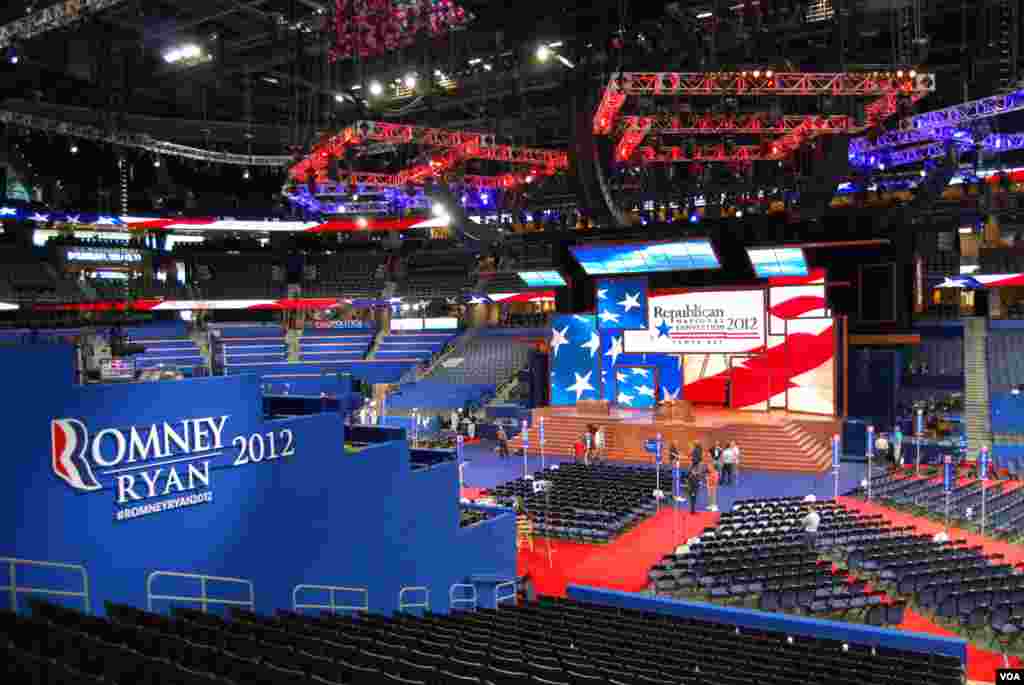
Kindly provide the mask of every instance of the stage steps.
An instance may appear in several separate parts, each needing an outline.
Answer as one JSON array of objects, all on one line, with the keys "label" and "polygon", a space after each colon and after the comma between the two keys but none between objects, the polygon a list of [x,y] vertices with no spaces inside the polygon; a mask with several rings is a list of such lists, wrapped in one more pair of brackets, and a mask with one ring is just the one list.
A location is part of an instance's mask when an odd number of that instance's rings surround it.
[{"label": "stage steps", "polygon": [[[831,462],[830,437],[837,429],[837,422],[798,421],[787,419],[775,421],[727,424],[711,429],[675,424],[639,428],[634,424],[598,417],[545,415],[545,455],[567,457],[573,455],[573,445],[590,424],[603,426],[606,434],[605,454],[608,458],[641,463],[653,463],[653,456],[643,451],[643,440],[653,438],[660,429],[663,435],[666,460],[669,445],[675,441],[684,457],[684,463],[689,464],[690,442],[696,438],[706,450],[717,440],[724,444],[734,439],[741,449],[742,466],[749,469],[819,473],[829,469]],[[544,410],[535,410],[529,431],[529,454],[536,457],[540,452],[538,438],[539,419]],[[517,436],[510,441],[510,449],[521,455],[523,436]]]}]

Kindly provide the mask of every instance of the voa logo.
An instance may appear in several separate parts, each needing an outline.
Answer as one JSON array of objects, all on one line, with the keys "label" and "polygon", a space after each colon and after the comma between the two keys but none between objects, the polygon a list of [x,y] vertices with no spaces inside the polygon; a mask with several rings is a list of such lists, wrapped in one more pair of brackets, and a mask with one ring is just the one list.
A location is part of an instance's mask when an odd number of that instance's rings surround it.
[{"label": "voa logo", "polygon": [[194,418],[127,428],[105,428],[92,435],[83,421],[71,417],[51,420],[51,461],[54,474],[75,491],[90,492],[105,489],[105,481],[114,490],[118,521],[212,501],[211,480],[211,461],[234,454],[229,466],[238,467],[294,455],[294,436],[290,429],[236,436],[229,441],[224,435],[229,416]]}]

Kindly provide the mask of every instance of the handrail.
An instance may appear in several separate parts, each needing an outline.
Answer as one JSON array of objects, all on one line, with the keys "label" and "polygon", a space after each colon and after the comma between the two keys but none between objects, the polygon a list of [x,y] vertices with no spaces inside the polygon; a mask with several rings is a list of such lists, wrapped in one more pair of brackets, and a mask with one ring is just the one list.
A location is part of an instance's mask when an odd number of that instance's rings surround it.
[{"label": "handrail", "polygon": [[[398,600],[398,610],[401,611],[412,608],[422,608],[429,611],[430,607],[430,591],[428,587],[424,586],[407,586],[400,589]],[[405,594],[412,592],[423,592],[425,596],[423,602],[408,602],[404,601]]]},{"label": "handrail", "polygon": [[[368,591],[367,587],[354,587],[300,584],[293,587],[293,610],[310,609],[330,610],[331,612],[346,611],[352,611],[369,612]],[[308,590],[317,590],[329,592],[329,604],[299,604],[298,599],[299,593]],[[363,593],[363,604],[355,605],[339,605],[336,601],[336,592],[344,592]]]},{"label": "handrail", "polygon": [[[244,606],[255,612],[254,586],[252,581],[247,579],[168,571],[153,571],[147,577],[146,586],[148,611],[153,612],[153,600],[172,601],[199,602],[204,613],[208,612],[209,605],[214,604],[232,606]],[[152,591],[153,581],[160,577],[173,577],[200,580],[201,594],[197,596],[154,595]],[[208,593],[208,581],[240,584],[248,587],[249,597],[248,601],[211,598]]]},{"label": "handrail", "polygon": [[[0,563],[9,565],[9,585],[0,586],[0,591],[8,591],[10,598],[12,611],[17,611],[18,595],[23,593],[40,594],[64,597],[79,597],[83,599],[85,613],[91,613],[91,602],[88,573],[84,565],[67,563],[32,560],[7,557],[0,557]],[[34,566],[48,568],[61,568],[79,571],[82,578],[82,591],[78,592],[23,586],[18,586],[16,578],[16,568],[20,566]]]},{"label": "handrail", "polygon": [[[450,609],[454,609],[458,606],[467,605],[471,611],[478,609],[478,599],[476,586],[472,584],[460,583],[456,583],[450,586],[449,593],[449,599]],[[470,590],[469,596],[457,597],[458,590]]]},{"label": "handrail", "polygon": [[[517,597],[517,592],[516,581],[505,581],[495,585],[494,591],[495,609],[500,608],[500,603],[512,599],[514,604]],[[511,588],[511,594],[500,594],[501,589],[507,586]]]}]

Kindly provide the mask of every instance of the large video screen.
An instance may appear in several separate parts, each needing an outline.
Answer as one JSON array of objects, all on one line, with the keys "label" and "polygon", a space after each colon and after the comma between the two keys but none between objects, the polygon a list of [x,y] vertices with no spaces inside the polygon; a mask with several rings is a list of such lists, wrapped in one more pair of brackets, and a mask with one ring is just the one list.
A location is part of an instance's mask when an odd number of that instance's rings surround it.
[{"label": "large video screen", "polygon": [[545,270],[541,271],[519,271],[518,275],[528,287],[563,286],[567,284],[559,272],[554,270]]},{"label": "large video screen", "polygon": [[788,248],[780,247],[771,247],[769,248],[748,248],[747,252],[755,273],[760,278],[766,278],[782,276],[808,276],[808,268],[803,250],[797,247]]},{"label": "large video screen", "polygon": [[639,331],[624,331],[624,351],[628,353],[742,353],[758,350],[765,345],[766,325],[766,302],[764,289],[749,290],[701,291],[672,292],[661,294],[654,290],[648,297],[648,329]]},{"label": "large video screen", "polygon": [[571,248],[572,254],[588,275],[631,274],[653,272],[694,270],[720,268],[720,263],[709,240],[704,239],[682,241],[638,243],[605,243],[576,246]]}]

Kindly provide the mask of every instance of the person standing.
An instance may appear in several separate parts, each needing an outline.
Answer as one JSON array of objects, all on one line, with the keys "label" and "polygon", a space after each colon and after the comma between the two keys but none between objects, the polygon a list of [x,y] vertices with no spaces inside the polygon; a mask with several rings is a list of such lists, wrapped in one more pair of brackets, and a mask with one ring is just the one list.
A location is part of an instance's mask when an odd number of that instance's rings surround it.
[{"label": "person standing", "polygon": [[805,543],[809,550],[813,551],[817,549],[817,544],[818,532],[820,524],[820,515],[812,505],[807,515],[803,518],[802,523]]},{"label": "person standing", "polygon": [[703,476],[702,471],[702,465],[700,461],[695,464],[693,464],[687,474],[686,481],[686,488],[691,514],[696,513],[696,503],[701,481]]},{"label": "person standing", "polygon": [[598,426],[594,434],[594,454],[595,460],[600,460],[604,457],[605,439],[605,432],[603,427]]},{"label": "person standing", "polygon": [[574,444],[574,459],[577,463],[585,459],[586,452],[585,437],[584,435],[580,435]]},{"label": "person standing", "polygon": [[696,469],[701,463],[703,454],[700,443],[696,441],[692,443],[691,454],[691,468]]},{"label": "person standing", "polygon": [[889,441],[884,433],[879,433],[879,434],[875,442],[875,449],[876,453],[880,459],[887,459],[891,458]]},{"label": "person standing", "polygon": [[506,459],[510,458],[508,443],[508,436],[503,425],[499,425],[497,433],[498,451],[501,458]]},{"label": "person standing", "polygon": [[583,436],[584,446],[585,446],[584,459],[584,463],[589,465],[591,456],[593,449],[593,426],[588,426],[588,427]]},{"label": "person standing", "polygon": [[723,448],[720,441],[715,441],[710,451],[711,456],[711,460],[716,470],[721,470]]},{"label": "person standing", "polygon": [[725,448],[722,453],[722,462],[721,485],[729,485],[733,483],[733,473],[736,460],[736,450],[734,442],[730,442]]},{"label": "person standing", "polygon": [[708,511],[713,512],[718,512],[717,501],[717,489],[719,482],[719,473],[713,461],[706,465],[705,476],[705,480],[708,492]]},{"label": "person standing", "polygon": [[902,455],[902,449],[903,435],[900,427],[898,424],[894,430],[892,442],[893,457],[896,466],[903,466]]}]

